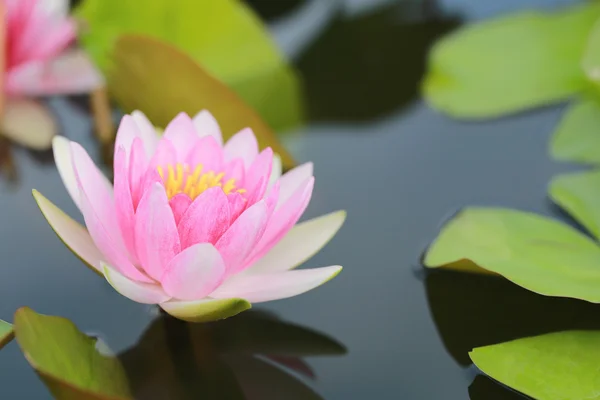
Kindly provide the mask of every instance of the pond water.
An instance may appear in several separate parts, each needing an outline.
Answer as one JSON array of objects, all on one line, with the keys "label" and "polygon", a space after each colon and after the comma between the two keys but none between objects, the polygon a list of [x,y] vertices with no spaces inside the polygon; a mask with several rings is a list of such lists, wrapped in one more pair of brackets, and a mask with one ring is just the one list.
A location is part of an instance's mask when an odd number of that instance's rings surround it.
[{"label": "pond water", "polygon": [[[317,378],[298,377],[328,400],[368,399],[517,399],[521,396],[477,374],[469,362],[468,351],[474,347],[542,333],[568,329],[600,328],[600,307],[573,300],[547,298],[532,294],[501,279],[451,273],[426,273],[419,264],[422,251],[435,236],[442,222],[466,204],[499,205],[563,217],[546,198],[546,186],[553,175],[575,168],[549,160],[546,145],[563,107],[552,107],[499,120],[479,123],[456,122],[432,110],[419,98],[418,89],[428,47],[434,39],[467,21],[527,7],[552,7],[568,1],[536,1],[454,0],[413,2],[383,1],[290,1],[287,8],[268,0],[250,1],[268,19],[305,79],[310,124],[284,139],[298,161],[315,161],[316,189],[305,219],[342,208],[348,210],[348,220],[339,235],[306,266],[343,265],[345,270],[333,281],[305,295],[255,307],[277,315],[284,321],[306,327],[335,339],[347,349],[347,354],[305,358]],[[36,188],[66,212],[83,221],[69,197],[48,154],[38,155],[13,147],[14,181],[3,179],[0,188],[2,272],[0,282],[0,318],[11,320],[16,308],[26,305],[41,313],[64,316],[74,321],[82,331],[99,335],[115,353],[130,349],[159,314],[154,309],[128,301],[86,268],[59,242],[35,205],[30,189]],[[14,343],[1,352],[0,363],[3,398],[44,399],[50,396]],[[66,99],[51,99],[50,104],[57,113],[64,135],[83,144],[98,161],[100,156],[85,109]],[[251,383],[270,387],[270,395],[247,395],[253,399],[316,399],[299,384],[285,386],[286,378],[258,373]],[[182,380],[195,381],[192,369],[207,379],[220,379],[217,369],[176,368]],[[190,338],[175,336],[170,348],[173,353],[185,353]],[[224,393],[204,397],[189,389],[180,398],[236,398]],[[270,338],[271,324],[259,325],[253,334]],[[258,371],[247,360],[233,361],[237,369]],[[214,328],[223,335],[241,328],[217,323]],[[305,37],[285,38],[285,31],[295,28]],[[142,398],[161,398],[156,391]]]}]

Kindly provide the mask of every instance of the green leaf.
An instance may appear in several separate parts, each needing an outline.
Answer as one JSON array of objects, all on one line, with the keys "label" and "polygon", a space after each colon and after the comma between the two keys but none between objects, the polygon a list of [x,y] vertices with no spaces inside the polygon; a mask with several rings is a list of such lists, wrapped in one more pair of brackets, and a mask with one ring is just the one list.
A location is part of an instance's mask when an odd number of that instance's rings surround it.
[{"label": "green leaf", "polygon": [[563,116],[551,140],[550,148],[551,154],[556,160],[594,164],[600,164],[600,101],[590,98],[583,98],[577,100],[570,105]]},{"label": "green leaf", "polygon": [[17,310],[14,319],[14,328],[15,336],[27,360],[40,376],[56,399],[112,400],[131,399],[124,371],[119,361],[114,357],[100,354],[96,348],[96,340],[80,332],[72,322],[64,318],[38,314],[27,307]]},{"label": "green leaf", "polygon": [[478,368],[494,379],[537,400],[559,400],[600,399],[598,375],[598,361],[600,357],[600,331],[567,331],[523,339],[474,349],[469,355]]},{"label": "green leaf", "polygon": [[433,48],[429,58],[429,69],[422,87],[425,97],[436,108],[455,117],[468,118],[481,118],[496,117],[533,107],[555,103],[583,90],[587,83],[580,62],[588,36],[595,20],[600,14],[600,5],[596,1],[554,12],[538,12],[528,11],[470,25],[440,40]]},{"label": "green leaf", "polygon": [[258,113],[274,130],[278,132],[297,127],[303,124],[305,119],[304,102],[302,93],[302,86],[292,68],[287,66],[282,67],[256,74],[253,78],[232,84],[231,88],[248,104],[252,106]]},{"label": "green leaf", "polygon": [[600,330],[600,305],[575,299],[559,297],[540,296],[498,276],[459,273],[451,271],[437,270],[426,273],[425,284],[427,298],[432,317],[440,337],[449,354],[461,365],[466,366],[471,364],[468,354],[473,348],[504,342],[520,338],[567,330]]},{"label": "green leaf", "polygon": [[598,19],[592,29],[587,41],[587,46],[584,53],[581,64],[587,76],[592,82],[597,84],[600,80],[600,19]]},{"label": "green leaf", "polygon": [[600,209],[597,204],[600,200],[600,170],[592,171],[579,172],[560,175],[552,179],[549,189],[549,194],[553,201],[568,212],[572,216],[598,239],[600,239]]},{"label": "green leaf", "polygon": [[[257,109],[262,116],[277,130],[298,125],[302,119],[302,108],[299,84],[296,75],[277,48],[268,31],[257,16],[240,0],[199,1],[179,0],[157,0],[147,1],[141,6],[139,0],[86,0],[76,11],[76,15],[86,21],[86,28],[81,36],[82,43],[102,69],[106,71],[111,62],[111,55],[117,39],[123,34],[139,34],[148,35],[171,44],[188,54],[212,75],[230,86],[247,102]],[[177,69],[169,69],[166,62],[165,70],[176,75]],[[154,75],[154,79],[160,80],[163,75]]]},{"label": "green leaf", "polygon": [[14,334],[12,325],[2,320],[0,320],[0,349],[4,347],[7,344],[14,338]]},{"label": "green leaf", "polygon": [[443,227],[439,235],[427,251],[424,261],[425,267],[436,268],[464,259],[469,260],[483,268],[501,275],[517,284],[537,293],[545,295],[577,298],[597,303],[600,299],[600,248],[597,243],[575,229],[557,221],[539,215],[508,209],[471,207],[465,209]]},{"label": "green leaf", "polygon": [[202,69],[193,59],[169,44],[149,37],[133,36],[121,36],[116,45],[112,60],[115,64],[110,70],[108,76],[109,87],[113,96],[126,112],[130,112],[136,109],[142,110],[154,124],[164,128],[181,110],[193,115],[203,109],[209,109],[219,123],[226,139],[245,127],[249,127],[253,129],[262,148],[269,146],[281,156],[284,167],[289,168],[294,166],[294,160],[281,144],[271,129],[252,108],[247,105],[231,90]]}]

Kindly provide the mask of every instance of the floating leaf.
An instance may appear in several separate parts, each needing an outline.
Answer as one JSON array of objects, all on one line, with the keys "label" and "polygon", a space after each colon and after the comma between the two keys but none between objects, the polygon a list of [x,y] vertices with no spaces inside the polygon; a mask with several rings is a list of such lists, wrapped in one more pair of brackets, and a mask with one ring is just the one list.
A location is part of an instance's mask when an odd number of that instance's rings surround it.
[{"label": "floating leaf", "polygon": [[563,116],[551,140],[551,154],[556,160],[596,164],[600,164],[600,101],[590,98],[585,98],[577,100],[570,105]]},{"label": "floating leaf", "polygon": [[455,117],[470,118],[496,117],[532,107],[555,103],[583,90],[588,85],[580,63],[587,39],[594,22],[600,15],[600,5],[596,1],[554,12],[524,12],[470,25],[442,39],[434,46],[429,59],[429,70],[422,87],[425,96],[434,107]]},{"label": "floating leaf", "polygon": [[458,272],[472,273],[479,274],[485,274],[493,276],[497,275],[496,273],[480,267],[472,261],[467,259],[459,259],[461,260],[454,261],[443,265],[444,270],[448,270]]},{"label": "floating leaf", "polygon": [[583,69],[590,80],[597,84],[600,82],[600,19],[598,19],[592,29],[587,41],[587,45],[581,62]]},{"label": "floating leaf", "polygon": [[246,80],[230,85],[234,90],[247,104],[251,105],[266,122],[276,131],[283,131],[300,126],[304,123],[304,108],[301,85],[291,67],[283,66],[256,75],[251,79]]},{"label": "floating leaf", "polygon": [[512,388],[539,400],[560,400],[599,399],[598,362],[600,358],[600,331],[567,331],[523,339],[474,349],[470,354],[471,358],[480,370],[494,379]]},{"label": "floating leaf", "polygon": [[481,267],[504,276],[515,283],[537,293],[553,296],[570,297],[586,300],[592,302],[600,302],[600,248],[596,242],[573,228],[552,219],[530,213],[500,208],[489,208],[471,207],[465,209],[443,227],[440,233],[428,250],[423,263],[428,267],[437,268],[464,259],[470,260]]},{"label": "floating leaf", "polygon": [[80,332],[72,322],[64,318],[38,314],[28,308],[22,308],[16,311],[14,319],[14,326],[15,336],[26,358],[43,380],[48,388],[56,399],[114,400],[131,399],[124,371],[119,361],[114,357],[100,354],[96,348],[96,340]]},{"label": "floating leaf", "polygon": [[108,77],[109,87],[114,97],[128,113],[136,109],[144,111],[154,124],[164,127],[182,110],[193,116],[202,109],[208,109],[219,122],[225,138],[229,138],[235,133],[245,127],[251,127],[255,133],[261,147],[271,146],[275,152],[281,156],[284,166],[288,168],[294,165],[293,159],[281,144],[269,126],[231,90],[202,69],[197,63],[185,54],[167,43],[149,37],[135,36],[121,36],[116,45],[113,57],[114,67],[110,69]]},{"label": "floating leaf", "polygon": [[12,325],[4,321],[0,320],[0,349],[4,347],[7,344],[14,338],[14,334]]},{"label": "floating leaf", "polygon": [[600,170],[565,174],[555,177],[551,182],[549,189],[549,194],[553,201],[564,209],[599,240],[600,238],[600,209],[598,206],[600,199]]},{"label": "floating leaf", "polygon": [[[293,71],[277,48],[268,31],[257,16],[243,2],[236,0],[200,1],[178,0],[155,0],[144,2],[143,8],[137,0],[86,0],[76,11],[76,15],[86,21],[86,28],[81,36],[82,43],[104,71],[110,66],[113,49],[118,38],[125,34],[141,34],[151,36],[171,44],[188,54],[212,75],[233,88],[243,99],[254,107],[277,130],[298,125],[302,119],[302,107],[299,83]],[[167,74],[178,74],[177,68],[169,68],[170,62],[162,66]],[[165,75],[153,75],[153,79],[160,80]],[[166,105],[170,104],[165,101],[160,103]]]},{"label": "floating leaf", "polygon": [[441,339],[448,352],[459,364],[466,366],[471,364],[468,354],[473,348],[488,345],[500,343],[520,338],[567,330],[600,330],[600,319],[596,317],[600,312],[600,305],[574,299],[556,297],[540,296],[498,276],[459,273],[451,271],[435,270],[428,273],[425,279],[426,292],[430,311]]}]

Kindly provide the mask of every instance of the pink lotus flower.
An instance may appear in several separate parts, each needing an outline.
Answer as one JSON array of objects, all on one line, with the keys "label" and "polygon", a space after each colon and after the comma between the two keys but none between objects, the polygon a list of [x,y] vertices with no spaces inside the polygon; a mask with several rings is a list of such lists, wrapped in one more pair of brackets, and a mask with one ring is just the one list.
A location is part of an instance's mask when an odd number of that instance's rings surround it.
[{"label": "pink lotus flower", "polygon": [[0,124],[2,133],[26,146],[40,149],[49,148],[56,129],[52,118],[48,111],[38,103],[26,98],[32,96],[41,96],[59,94],[76,94],[85,93],[102,85],[103,80],[86,55],[81,50],[68,50],[69,45],[76,39],[76,26],[74,20],[68,17],[68,0],[0,0],[0,13],[4,18],[0,20],[0,45],[4,46],[0,60],[0,71],[3,75],[3,87],[2,96],[7,96]]},{"label": "pink lotus flower", "polygon": [[280,164],[269,147],[259,153],[256,139],[251,129],[243,129],[223,145],[219,126],[210,113],[202,111],[192,120],[182,112],[166,128],[161,139],[143,113],[136,112],[123,118],[117,134],[114,159],[114,187],[98,169],[81,146],[62,137],[56,137],[53,144],[55,159],[64,184],[84,216],[87,231],[36,191],[34,195],[45,217],[63,242],[93,269],[100,271],[119,293],[139,303],[158,304],[172,316],[191,321],[203,321],[227,317],[249,308],[251,303],[280,299],[298,295],[324,283],[340,272],[340,266],[290,271],[315,253],[333,237],[345,219],[344,211],[329,214],[294,226],[308,205],[313,189],[314,180],[311,163],[304,164],[281,176]]}]

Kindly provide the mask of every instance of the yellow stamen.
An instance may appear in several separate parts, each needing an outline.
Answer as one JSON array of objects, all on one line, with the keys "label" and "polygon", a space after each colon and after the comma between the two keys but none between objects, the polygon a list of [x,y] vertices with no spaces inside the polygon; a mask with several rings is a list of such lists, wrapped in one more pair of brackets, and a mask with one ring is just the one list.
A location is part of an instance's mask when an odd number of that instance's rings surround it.
[{"label": "yellow stamen", "polygon": [[229,194],[234,192],[243,193],[247,191],[244,189],[237,189],[235,179],[231,178],[224,182],[225,172],[216,173],[212,171],[203,172],[203,167],[200,163],[192,171],[189,165],[178,163],[174,165],[166,165],[167,175],[163,166],[157,166],[157,170],[163,182],[169,200],[176,195],[182,193],[188,195],[192,200],[209,188],[216,187],[221,187],[225,194]]}]

